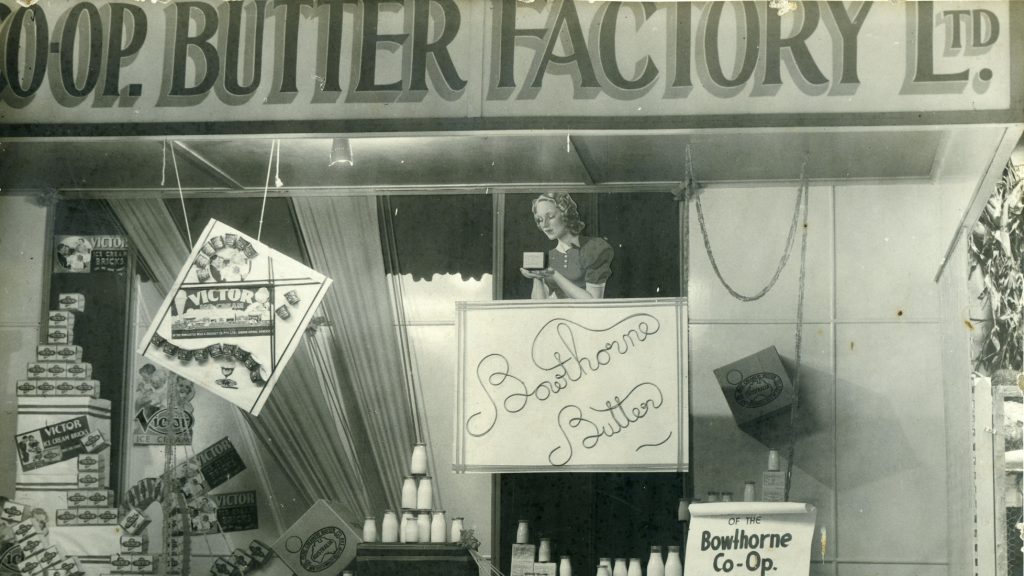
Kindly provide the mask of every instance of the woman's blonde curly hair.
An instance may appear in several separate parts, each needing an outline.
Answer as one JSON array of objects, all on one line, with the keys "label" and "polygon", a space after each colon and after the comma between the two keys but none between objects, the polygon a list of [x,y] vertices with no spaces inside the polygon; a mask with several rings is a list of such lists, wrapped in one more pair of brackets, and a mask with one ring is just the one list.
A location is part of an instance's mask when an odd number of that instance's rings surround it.
[{"label": "woman's blonde curly hair", "polygon": [[585,227],[585,223],[580,218],[577,205],[568,193],[562,192],[545,192],[533,200],[531,208],[534,214],[536,214],[536,207],[539,202],[545,201],[554,203],[556,207],[559,211],[566,226],[574,235],[579,235]]}]

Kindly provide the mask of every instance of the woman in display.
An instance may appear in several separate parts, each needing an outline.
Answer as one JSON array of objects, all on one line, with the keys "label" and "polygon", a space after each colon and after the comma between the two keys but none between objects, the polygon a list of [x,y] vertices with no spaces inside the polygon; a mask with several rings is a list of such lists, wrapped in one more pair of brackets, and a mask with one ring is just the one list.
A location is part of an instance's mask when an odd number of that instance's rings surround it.
[{"label": "woman in display", "polygon": [[567,192],[546,192],[533,201],[532,210],[537,227],[551,240],[557,240],[557,245],[548,252],[548,266],[540,270],[520,269],[523,276],[533,281],[531,297],[535,299],[557,298],[590,299],[603,297],[606,283],[611,274],[611,265],[614,255],[612,245],[600,238],[580,235],[585,225],[580,219],[577,205]]}]

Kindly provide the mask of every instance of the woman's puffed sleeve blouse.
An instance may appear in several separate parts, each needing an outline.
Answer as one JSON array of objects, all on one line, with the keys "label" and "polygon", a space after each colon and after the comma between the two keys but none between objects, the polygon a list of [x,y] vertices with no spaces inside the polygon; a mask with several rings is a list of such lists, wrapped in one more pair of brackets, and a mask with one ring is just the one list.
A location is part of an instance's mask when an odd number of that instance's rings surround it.
[{"label": "woman's puffed sleeve blouse", "polygon": [[611,264],[614,257],[614,252],[612,246],[602,238],[596,237],[581,238],[580,255],[580,265],[584,272],[584,279],[587,285],[603,286],[611,275]]}]

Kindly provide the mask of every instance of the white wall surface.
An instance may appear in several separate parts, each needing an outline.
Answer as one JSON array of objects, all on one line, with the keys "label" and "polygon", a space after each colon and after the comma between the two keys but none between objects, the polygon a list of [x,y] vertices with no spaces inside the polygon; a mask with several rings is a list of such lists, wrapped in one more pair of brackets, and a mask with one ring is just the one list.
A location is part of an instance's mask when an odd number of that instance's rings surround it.
[{"label": "white wall surface", "polygon": [[[801,377],[802,404],[791,499],[812,503],[818,508],[818,528],[827,530],[828,544],[823,563],[816,543],[811,573],[850,576],[877,574],[947,575],[947,466],[970,466],[969,454],[947,455],[943,380],[956,376],[943,373],[943,319],[946,306],[933,279],[953,232],[944,200],[965,197],[954,187],[927,183],[857,184],[811,187]],[[744,480],[758,480],[766,468],[768,447],[736,427],[712,369],[775,344],[791,376],[795,368],[795,326],[799,264],[799,236],[791,259],[774,290],[760,302],[744,303],[731,297],[712,274],[695,213],[691,206],[689,299],[695,483],[698,498],[710,491],[741,493]],[[713,249],[724,276],[742,292],[753,293],[769,279],[783,250],[796,188],[749,188],[708,188],[702,198]],[[772,446],[784,448],[784,437]]]},{"label": "white wall surface", "polygon": [[17,406],[14,382],[25,377],[25,365],[35,360],[42,314],[43,296],[41,289],[44,265],[49,262],[45,257],[45,235],[47,227],[47,210],[24,196],[0,196],[0,295],[0,382],[4,383],[0,389],[0,456],[0,495],[13,496],[16,471],[14,445],[10,440],[16,434]]}]

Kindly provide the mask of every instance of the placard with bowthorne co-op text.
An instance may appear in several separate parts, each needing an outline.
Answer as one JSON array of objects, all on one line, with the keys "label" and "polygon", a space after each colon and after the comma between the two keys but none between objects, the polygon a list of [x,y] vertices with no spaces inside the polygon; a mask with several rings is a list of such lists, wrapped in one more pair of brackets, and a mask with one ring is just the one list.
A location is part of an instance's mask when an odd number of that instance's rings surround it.
[{"label": "placard with bowthorne co-op text", "polygon": [[723,574],[735,576],[764,576],[770,574],[783,576],[808,574],[817,509],[810,504],[786,502],[730,502],[724,503],[690,504],[691,519],[686,549],[686,576],[717,576]]},{"label": "placard with bowthorne co-op text", "polygon": [[199,237],[189,257],[139,346],[138,353],[153,363],[168,369],[228,400],[255,415],[259,414],[332,281],[323,275],[219,221],[211,220]]},{"label": "placard with bowthorne co-op text", "polygon": [[685,298],[615,300],[462,302],[458,304],[458,360],[454,470],[458,472],[542,472],[685,471],[688,466],[687,345]]}]

